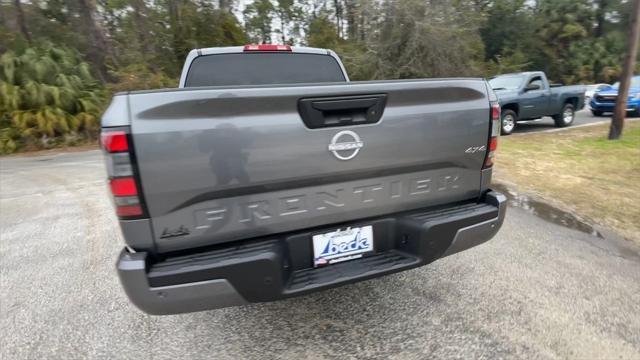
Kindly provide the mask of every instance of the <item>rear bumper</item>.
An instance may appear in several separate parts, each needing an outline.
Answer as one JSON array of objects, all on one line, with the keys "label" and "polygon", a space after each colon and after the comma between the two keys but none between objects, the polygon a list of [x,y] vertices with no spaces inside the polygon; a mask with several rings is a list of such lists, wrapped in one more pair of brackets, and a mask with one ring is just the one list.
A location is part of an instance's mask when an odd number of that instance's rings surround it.
[{"label": "rear bumper", "polygon": [[[154,260],[145,252],[122,251],[117,262],[118,273],[123,287],[130,300],[143,311],[155,315],[191,312],[281,299],[414,268],[483,243],[492,238],[503,224],[506,208],[506,196],[490,190],[479,201],[389,215],[371,219],[248,241],[196,253]],[[318,268],[312,266],[311,234],[346,226],[373,225],[376,252],[360,259]]]}]

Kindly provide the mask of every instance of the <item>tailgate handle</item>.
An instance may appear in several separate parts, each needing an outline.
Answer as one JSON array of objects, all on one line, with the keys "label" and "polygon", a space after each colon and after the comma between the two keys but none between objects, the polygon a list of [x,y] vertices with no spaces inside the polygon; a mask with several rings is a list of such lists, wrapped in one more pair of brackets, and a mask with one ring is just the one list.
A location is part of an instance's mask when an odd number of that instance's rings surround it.
[{"label": "tailgate handle", "polygon": [[323,101],[316,101],[312,102],[312,106],[316,109],[322,111],[342,110],[357,109],[367,109],[373,106],[377,103],[378,99],[376,98],[359,98],[357,99],[331,100]]},{"label": "tailgate handle", "polygon": [[316,128],[359,125],[366,124],[377,123],[380,119],[386,105],[387,94],[375,94],[373,95],[364,95],[320,98],[312,98],[300,99],[298,103],[298,109],[303,121],[308,128]]}]

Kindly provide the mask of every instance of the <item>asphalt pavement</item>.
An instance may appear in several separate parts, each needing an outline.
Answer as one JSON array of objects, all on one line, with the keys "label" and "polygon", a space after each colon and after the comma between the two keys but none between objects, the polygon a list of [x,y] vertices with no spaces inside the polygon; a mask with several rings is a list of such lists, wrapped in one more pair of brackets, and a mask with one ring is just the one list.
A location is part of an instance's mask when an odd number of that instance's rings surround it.
[{"label": "asphalt pavement", "polygon": [[[544,117],[537,120],[518,122],[513,134],[520,134],[532,132],[553,131],[557,129],[552,118],[550,117]],[[576,112],[576,116],[572,125],[573,127],[596,123],[611,122],[611,114],[608,113],[603,116],[596,117],[591,114],[590,110],[586,106],[583,110]],[[640,118],[635,118],[629,117],[629,119],[638,119]]]},{"label": "asphalt pavement", "polygon": [[72,359],[76,358],[143,359],[292,359],[377,358],[381,359],[468,358],[586,359],[605,358],[640,359],[640,248],[615,237],[602,238],[547,222],[523,208],[509,207],[504,226],[494,239],[483,245],[414,270],[284,301],[182,315],[159,317],[145,315],[131,305],[119,285],[113,263],[123,243],[107,193],[104,168],[99,150],[32,157],[20,156],[0,159],[0,359]]}]

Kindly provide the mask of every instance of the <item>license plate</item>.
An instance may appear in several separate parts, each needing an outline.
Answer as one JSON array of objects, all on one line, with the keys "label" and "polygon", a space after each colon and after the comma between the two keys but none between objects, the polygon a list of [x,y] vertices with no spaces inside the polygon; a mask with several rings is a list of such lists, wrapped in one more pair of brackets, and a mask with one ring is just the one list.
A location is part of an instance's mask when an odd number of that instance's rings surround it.
[{"label": "license plate", "polygon": [[314,267],[322,266],[349,260],[360,258],[366,253],[374,250],[373,243],[373,230],[371,225],[360,227],[349,227],[326,233],[314,235],[312,238],[314,251]]}]

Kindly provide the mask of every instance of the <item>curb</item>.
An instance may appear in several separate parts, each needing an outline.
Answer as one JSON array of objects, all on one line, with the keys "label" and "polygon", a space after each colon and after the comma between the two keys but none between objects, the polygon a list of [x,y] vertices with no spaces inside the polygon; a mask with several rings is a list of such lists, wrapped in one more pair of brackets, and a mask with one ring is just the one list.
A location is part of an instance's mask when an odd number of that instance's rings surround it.
[{"label": "curb", "polygon": [[589,235],[587,242],[596,247],[610,252],[626,259],[640,259],[640,249],[634,240],[625,238],[613,230],[577,213],[571,206],[553,199],[546,198],[542,195],[536,192],[518,190],[518,186],[514,183],[504,180],[493,179],[491,188],[503,193],[508,199],[508,206],[518,208],[547,222]]},{"label": "curb", "polygon": [[[591,123],[572,126],[562,128],[550,129],[546,130],[536,131],[517,133],[513,133],[508,136],[519,136],[535,134],[546,133],[551,133],[565,131],[577,128],[593,126],[612,123],[610,119]],[[625,122],[629,122],[640,121],[640,118],[633,118],[629,119],[625,119]]]}]

